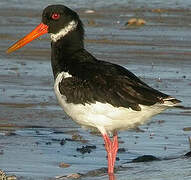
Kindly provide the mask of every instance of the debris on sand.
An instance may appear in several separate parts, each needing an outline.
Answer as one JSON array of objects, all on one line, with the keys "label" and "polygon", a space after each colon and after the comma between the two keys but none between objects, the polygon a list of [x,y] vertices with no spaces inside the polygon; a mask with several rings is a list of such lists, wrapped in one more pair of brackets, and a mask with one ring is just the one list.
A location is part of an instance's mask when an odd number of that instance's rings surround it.
[{"label": "debris on sand", "polygon": [[83,11],[87,14],[91,14],[96,12],[95,11],[91,9],[90,9]]},{"label": "debris on sand", "polygon": [[144,156],[140,156],[132,160],[133,163],[138,162],[146,162],[155,161],[159,161],[160,159],[154,156],[150,155],[142,155]]},{"label": "debris on sand", "polygon": [[119,148],[118,151],[118,153],[125,153],[126,152],[125,148]]},{"label": "debris on sand", "polygon": [[95,177],[99,175],[102,175],[107,173],[107,168],[103,168],[105,167],[102,168],[93,170],[87,172],[87,173],[81,175],[84,177]]},{"label": "debris on sand", "polygon": [[75,133],[75,134],[72,135],[72,140],[75,141],[79,141],[83,143],[87,143],[88,141],[89,140],[85,140],[83,137],[83,136],[80,135]]},{"label": "debris on sand", "polygon": [[191,151],[190,151],[183,156],[190,158],[191,156]]},{"label": "debris on sand", "polygon": [[96,146],[95,145],[89,146],[91,145],[87,145],[85,146],[80,147],[82,148],[78,148],[75,150],[81,153],[81,154],[90,153],[92,152],[92,149],[96,149]]},{"label": "debris on sand", "polygon": [[191,151],[191,137],[188,137],[190,148]]},{"label": "debris on sand", "polygon": [[162,13],[167,12],[167,10],[158,8],[159,9],[152,9],[152,12],[155,13]]},{"label": "debris on sand", "polygon": [[[80,135],[76,133],[72,135],[72,138],[65,138],[60,140],[60,145],[62,145],[62,146],[66,144],[67,141],[73,141],[78,142],[79,141],[83,143],[87,143],[88,141],[89,140],[85,140],[83,137],[83,136]],[[55,138],[54,140],[56,140]]]},{"label": "debris on sand", "polygon": [[97,25],[95,20],[91,19],[88,19],[87,21],[87,25],[90,26],[96,26]]},{"label": "debris on sand", "polygon": [[191,127],[186,127],[182,129],[184,130],[182,131],[191,131]]},{"label": "debris on sand", "polygon": [[59,162],[59,167],[62,168],[67,168],[71,166],[72,165],[62,162],[60,164]]},{"label": "debris on sand", "polygon": [[130,19],[129,19],[127,23],[125,25],[126,27],[133,26],[141,26],[146,24],[146,21],[144,19],[140,18],[132,18]]},{"label": "debris on sand", "polygon": [[[103,175],[107,174],[108,169],[105,167],[104,167],[97,169],[88,171],[87,173],[81,174],[80,174],[82,178],[93,177],[103,176]],[[115,166],[114,172],[115,170],[115,172],[126,169],[126,167],[119,166]]]},{"label": "debris on sand", "polygon": [[190,151],[184,155],[185,157],[190,158],[191,156],[191,137],[189,135],[188,139],[190,148]]},{"label": "debris on sand", "polygon": [[82,176],[80,174],[76,173],[68,175],[67,174],[67,178],[76,179],[78,179]]},{"label": "debris on sand", "polygon": [[65,145],[66,141],[66,139],[61,139],[60,144],[61,146]]},{"label": "debris on sand", "polygon": [[77,173],[75,173],[71,174],[62,176],[56,176],[55,178],[59,180],[63,180],[74,179],[78,179],[82,176],[81,175]]}]

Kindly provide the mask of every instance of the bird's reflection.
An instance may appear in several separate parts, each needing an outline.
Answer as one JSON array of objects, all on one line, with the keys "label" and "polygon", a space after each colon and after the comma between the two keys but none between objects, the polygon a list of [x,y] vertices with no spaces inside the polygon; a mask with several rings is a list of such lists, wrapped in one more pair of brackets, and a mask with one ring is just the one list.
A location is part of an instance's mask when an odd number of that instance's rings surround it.
[{"label": "bird's reflection", "polygon": [[117,180],[113,172],[112,174],[108,174],[109,179],[107,180]]}]

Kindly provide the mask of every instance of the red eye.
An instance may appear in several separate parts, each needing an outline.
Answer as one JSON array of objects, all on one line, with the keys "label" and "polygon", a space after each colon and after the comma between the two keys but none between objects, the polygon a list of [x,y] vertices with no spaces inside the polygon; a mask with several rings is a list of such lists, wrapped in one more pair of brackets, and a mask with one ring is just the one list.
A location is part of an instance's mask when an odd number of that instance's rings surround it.
[{"label": "red eye", "polygon": [[58,20],[60,18],[60,14],[58,13],[53,13],[51,17],[53,18],[51,19]]}]

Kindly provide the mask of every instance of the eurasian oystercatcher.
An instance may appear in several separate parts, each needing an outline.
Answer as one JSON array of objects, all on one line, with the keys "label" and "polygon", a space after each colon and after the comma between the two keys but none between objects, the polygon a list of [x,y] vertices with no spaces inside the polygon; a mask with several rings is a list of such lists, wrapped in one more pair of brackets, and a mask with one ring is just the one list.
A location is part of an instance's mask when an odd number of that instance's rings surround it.
[{"label": "eurasian oystercatcher", "polygon": [[[175,107],[181,102],[175,98],[156,90],[149,86],[125,68],[113,63],[102,61],[97,59],[87,51],[84,48],[84,30],[83,25],[77,13],[63,5],[50,5],[44,9],[42,16],[42,22],[30,33],[10,47],[7,51],[9,53],[14,51],[22,47],[29,42],[46,33],[50,33],[51,41],[51,63],[55,81],[54,88],[58,101],[64,110],[72,119],[83,127],[90,128],[95,128],[99,130],[103,137],[108,157],[108,174],[114,174],[114,166],[118,149],[118,138],[117,131],[133,128],[144,123],[153,116],[168,108]],[[113,139],[110,139],[109,135],[113,135]]]}]

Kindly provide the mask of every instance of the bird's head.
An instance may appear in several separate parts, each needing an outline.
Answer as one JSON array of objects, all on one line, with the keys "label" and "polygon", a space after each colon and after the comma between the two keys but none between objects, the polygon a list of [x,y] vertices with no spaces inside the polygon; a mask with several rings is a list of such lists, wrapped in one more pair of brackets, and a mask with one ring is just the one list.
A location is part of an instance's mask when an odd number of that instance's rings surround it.
[{"label": "bird's head", "polygon": [[84,34],[83,25],[80,19],[79,18],[78,14],[69,8],[63,5],[50,5],[43,10],[42,17],[42,21],[37,27],[24,37],[11,46],[7,51],[7,53],[10,53],[22,47],[33,40],[44,34],[49,33],[50,33],[51,40],[55,42],[61,38],[65,37],[66,36],[71,32],[75,30],[77,30],[82,39]]}]

